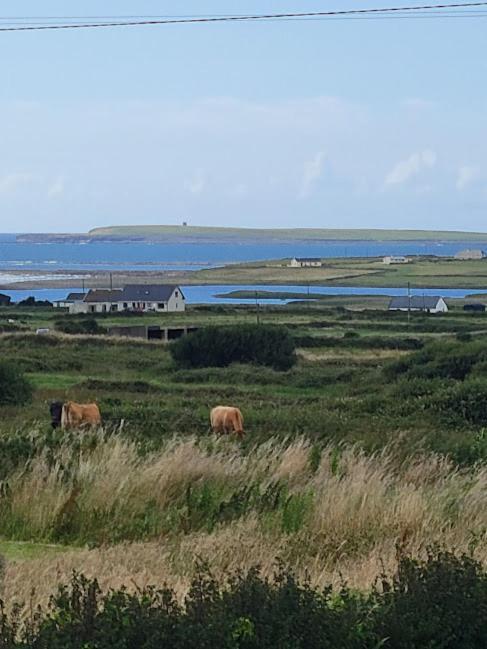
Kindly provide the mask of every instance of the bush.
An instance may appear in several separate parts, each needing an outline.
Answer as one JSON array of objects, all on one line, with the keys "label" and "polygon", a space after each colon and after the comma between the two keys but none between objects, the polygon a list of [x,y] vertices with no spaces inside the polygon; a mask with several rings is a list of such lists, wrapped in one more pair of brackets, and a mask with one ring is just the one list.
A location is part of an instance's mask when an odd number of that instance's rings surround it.
[{"label": "bush", "polygon": [[257,568],[230,576],[224,583],[217,581],[204,566],[195,577],[184,603],[180,603],[172,590],[149,587],[132,595],[124,589],[102,594],[97,582],[75,573],[69,586],[62,586],[51,600],[48,612],[38,610],[22,628],[15,606],[10,614],[0,605],[0,646],[6,649],[107,649],[124,648],[157,649],[164,646],[173,649],[198,649],[216,647],[223,649],[259,649],[275,647],[282,649],[377,649],[381,646],[402,649],[482,649],[487,635],[487,575],[480,564],[466,556],[459,557],[447,552],[430,552],[425,562],[401,557],[396,575],[391,578],[383,576],[380,583],[370,594],[359,595],[345,585],[338,592],[329,587],[319,590],[297,580],[292,573],[280,567],[272,580],[262,577]]},{"label": "bush", "polygon": [[232,327],[209,327],[201,329],[178,340],[170,348],[171,354],[178,366],[185,368],[197,368],[213,366],[222,367],[235,363],[253,363],[272,367],[277,370],[288,370],[296,363],[294,341],[287,329],[283,327],[267,325],[241,325]]},{"label": "bush", "polygon": [[487,410],[485,406],[487,399],[487,384],[486,380],[472,379],[462,383],[456,384],[442,392],[432,399],[432,406],[445,416],[446,422],[455,423],[459,417],[467,423],[473,425],[487,425]]},{"label": "bush", "polygon": [[46,300],[37,300],[32,296],[31,296],[19,302],[17,306],[22,307],[51,307],[54,305],[50,301]]},{"label": "bush", "polygon": [[73,320],[67,318],[62,320],[58,320],[54,323],[57,330],[67,334],[105,334],[107,330],[103,327],[100,326],[95,318],[88,318]]},{"label": "bush", "polygon": [[11,364],[5,363],[0,363],[0,405],[6,405],[10,404],[17,405],[21,405],[30,402],[32,398],[33,390],[32,386],[19,370]]}]

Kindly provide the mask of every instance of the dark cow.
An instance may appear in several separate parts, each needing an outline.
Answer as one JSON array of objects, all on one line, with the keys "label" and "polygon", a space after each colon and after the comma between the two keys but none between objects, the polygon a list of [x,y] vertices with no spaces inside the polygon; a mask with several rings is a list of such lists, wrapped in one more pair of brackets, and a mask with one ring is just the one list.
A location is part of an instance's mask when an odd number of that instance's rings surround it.
[{"label": "dark cow", "polygon": [[62,413],[63,409],[63,402],[59,401],[53,401],[50,405],[51,424],[53,429],[55,429],[61,426]]}]

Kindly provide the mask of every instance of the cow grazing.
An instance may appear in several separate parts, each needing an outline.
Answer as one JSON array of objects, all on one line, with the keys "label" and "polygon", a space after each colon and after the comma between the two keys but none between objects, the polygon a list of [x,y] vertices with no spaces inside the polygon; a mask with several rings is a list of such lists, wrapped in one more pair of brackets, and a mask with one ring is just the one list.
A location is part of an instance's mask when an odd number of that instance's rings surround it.
[{"label": "cow grazing", "polygon": [[240,439],[244,437],[243,422],[243,417],[241,412],[237,407],[223,406],[217,406],[211,410],[210,417],[211,429],[217,434],[227,434],[234,432]]},{"label": "cow grazing", "polygon": [[63,429],[86,427],[92,427],[101,425],[101,416],[97,403],[82,404],[78,404],[72,401],[68,401],[64,403],[60,402],[54,402],[50,404],[51,422],[54,429],[59,426]]}]

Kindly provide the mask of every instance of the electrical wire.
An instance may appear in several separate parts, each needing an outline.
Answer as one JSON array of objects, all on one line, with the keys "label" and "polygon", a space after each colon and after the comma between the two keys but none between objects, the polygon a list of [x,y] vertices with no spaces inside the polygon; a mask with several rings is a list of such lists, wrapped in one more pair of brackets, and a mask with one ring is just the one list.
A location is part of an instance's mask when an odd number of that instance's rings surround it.
[{"label": "electrical wire", "polygon": [[[354,18],[383,19],[396,15],[403,18],[418,18],[427,11],[435,13],[433,17],[452,17],[456,18],[465,17],[485,17],[485,13],[470,11],[465,13],[465,9],[487,8],[487,1],[482,2],[451,3],[382,8],[351,9],[341,10],[296,12],[268,14],[234,15],[173,16],[169,17],[126,17],[91,17],[94,22],[89,22],[90,17],[50,17],[49,20],[69,21],[81,20],[84,22],[41,22],[49,19],[38,17],[26,17],[24,22],[17,24],[1,22],[3,20],[24,20],[20,17],[12,18],[0,18],[0,32],[34,31],[121,27],[150,26],[180,24],[197,24],[246,22],[288,20],[314,20]],[[34,23],[35,19],[40,22]]]}]

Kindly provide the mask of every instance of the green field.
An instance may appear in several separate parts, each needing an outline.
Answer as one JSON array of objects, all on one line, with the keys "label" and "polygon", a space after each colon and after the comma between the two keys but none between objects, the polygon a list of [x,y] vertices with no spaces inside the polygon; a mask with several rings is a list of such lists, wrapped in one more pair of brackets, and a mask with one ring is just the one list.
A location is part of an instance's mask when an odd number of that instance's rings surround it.
[{"label": "green field", "polygon": [[[99,316],[97,324],[172,323],[227,325],[260,322],[285,326],[296,341],[297,363],[286,372],[243,364],[187,370],[174,364],[167,344],[133,339],[57,334],[55,328],[66,321],[79,322],[85,318],[49,309],[0,309],[0,352],[2,360],[15,364],[35,387],[32,403],[0,405],[0,555],[7,557],[4,598],[32,601],[45,604],[59,581],[68,581],[73,569],[98,578],[103,589],[126,584],[132,593],[152,582],[167,583],[183,596],[196,570],[195,558],[208,563],[217,579],[257,563],[271,576],[278,558],[318,588],[330,582],[338,588],[344,576],[354,589],[369,590],[380,571],[394,572],[398,538],[415,557],[430,543],[472,553],[487,564],[485,466],[487,455],[485,400],[487,396],[487,314],[468,314],[457,308],[442,316],[395,314],[379,309],[354,310],[356,305],[334,299],[310,305],[190,308],[183,314],[167,316]],[[51,430],[48,403],[57,400],[98,401],[106,429],[101,432]],[[209,408],[220,403],[241,407],[247,434],[242,443],[231,437],[218,440],[209,432]],[[35,336],[39,324],[51,328],[53,335]]]},{"label": "green field", "polygon": [[405,288],[409,282],[413,288],[484,288],[487,284],[487,260],[464,261],[437,257],[419,257],[404,265],[386,265],[379,258],[355,258],[325,259],[321,268],[288,268],[289,260],[272,261],[230,265],[225,267],[206,270],[194,271],[179,279],[179,283],[206,284],[284,284],[323,286],[373,287]]},{"label": "green field", "polygon": [[135,226],[119,226],[101,227],[90,230],[89,235],[96,237],[115,237],[119,238],[136,237],[141,237],[148,240],[158,240],[177,237],[182,237],[208,239],[249,239],[310,240],[319,239],[323,240],[366,241],[454,241],[487,242],[487,233],[454,231],[363,229],[291,228],[282,228],[276,229],[190,226],[168,225],[139,225]]}]

